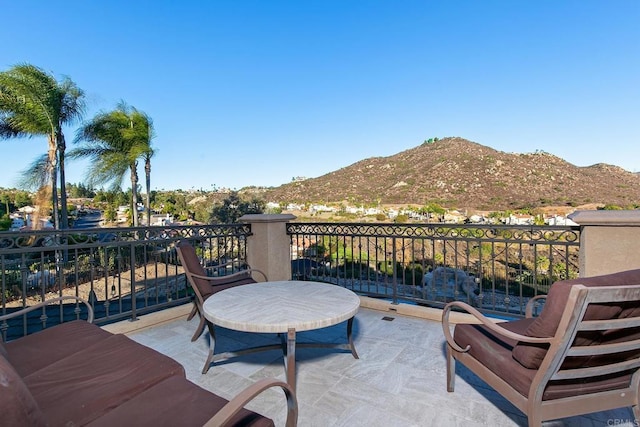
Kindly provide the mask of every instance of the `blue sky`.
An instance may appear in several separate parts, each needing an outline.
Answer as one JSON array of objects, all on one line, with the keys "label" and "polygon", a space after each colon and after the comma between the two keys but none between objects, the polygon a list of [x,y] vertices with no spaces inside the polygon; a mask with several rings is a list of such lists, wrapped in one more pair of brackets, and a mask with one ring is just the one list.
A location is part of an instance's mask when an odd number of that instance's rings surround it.
[{"label": "blue sky", "polygon": [[[100,111],[110,111],[121,99],[153,117],[157,135],[153,143],[157,150],[152,169],[153,189],[209,189],[213,186],[239,188],[250,185],[279,186],[296,176],[317,177],[366,158],[391,155],[416,146],[431,137],[459,136],[501,151],[523,153],[544,150],[580,167],[605,162],[640,172],[638,143],[640,138],[640,0],[586,1],[401,1],[349,0],[243,1],[39,1],[25,0],[2,5],[0,71],[20,62],[29,62],[57,75],[71,77],[87,94],[87,119]],[[0,142],[0,187],[14,187],[20,172],[38,155],[47,151],[45,138]],[[82,161],[67,164],[68,182],[82,182],[86,166]],[[76,127],[66,129],[67,140],[72,141]]]}]

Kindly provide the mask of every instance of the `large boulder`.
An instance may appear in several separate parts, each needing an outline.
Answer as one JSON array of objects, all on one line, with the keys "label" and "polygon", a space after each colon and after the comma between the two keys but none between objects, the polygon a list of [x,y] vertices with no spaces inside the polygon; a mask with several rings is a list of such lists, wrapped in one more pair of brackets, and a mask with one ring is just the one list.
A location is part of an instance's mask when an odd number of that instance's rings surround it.
[{"label": "large boulder", "polygon": [[424,275],[423,285],[428,293],[431,289],[439,295],[452,299],[460,299],[460,294],[473,299],[477,297],[476,292],[478,285],[475,277],[472,273],[468,273],[463,270],[449,267],[436,267],[433,271],[429,272]]}]

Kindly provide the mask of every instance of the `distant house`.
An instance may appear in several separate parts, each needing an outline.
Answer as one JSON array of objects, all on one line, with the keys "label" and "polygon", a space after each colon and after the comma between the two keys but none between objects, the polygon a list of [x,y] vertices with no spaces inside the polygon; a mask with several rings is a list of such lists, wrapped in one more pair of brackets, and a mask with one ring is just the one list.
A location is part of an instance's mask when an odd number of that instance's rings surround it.
[{"label": "distant house", "polygon": [[312,205],[309,209],[310,214],[311,213],[324,212],[336,212],[337,208],[324,205]]},{"label": "distant house", "polygon": [[534,216],[525,214],[512,214],[504,220],[505,225],[530,225],[534,224]]},{"label": "distant house", "polygon": [[290,211],[294,211],[296,210],[300,211],[304,209],[304,205],[292,203],[289,203],[286,208],[286,210]]},{"label": "distant house", "polygon": [[555,215],[551,217],[545,220],[545,221],[548,225],[555,226],[577,226],[578,224],[566,217],[558,215]]},{"label": "distant house", "polygon": [[363,214],[364,212],[364,208],[362,207],[358,207],[348,206],[345,208],[345,212],[351,214]]},{"label": "distant house", "polygon": [[165,214],[152,214],[150,220],[150,225],[153,226],[164,226],[169,225],[173,223],[173,220],[169,214]]},{"label": "distant house", "polygon": [[452,210],[454,211],[446,212],[444,215],[444,221],[445,223],[449,223],[460,224],[465,222],[466,218],[466,216],[456,210]]},{"label": "distant house", "polygon": [[118,207],[117,212],[117,217],[116,221],[119,223],[123,223],[127,222],[127,213],[129,210],[129,206],[125,205],[122,205]]},{"label": "distant house", "polygon": [[19,212],[25,214],[33,214],[36,210],[36,208],[32,206],[25,206],[18,209]]},{"label": "distant house", "polygon": [[11,224],[9,230],[11,231],[15,231],[19,230],[26,225],[26,224],[23,218],[19,217],[15,217],[11,219]]},{"label": "distant house", "polygon": [[383,213],[381,209],[377,208],[367,208],[364,212],[365,215],[370,216],[379,215],[377,214]]},{"label": "distant house", "polygon": [[484,223],[486,222],[486,218],[483,216],[474,214],[469,217],[469,222],[475,224]]}]

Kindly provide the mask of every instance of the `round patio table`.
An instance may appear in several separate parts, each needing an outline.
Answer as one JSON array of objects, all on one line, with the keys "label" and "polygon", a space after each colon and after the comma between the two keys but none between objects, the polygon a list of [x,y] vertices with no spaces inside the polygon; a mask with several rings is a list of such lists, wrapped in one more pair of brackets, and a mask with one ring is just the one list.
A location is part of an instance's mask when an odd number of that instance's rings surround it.
[{"label": "round patio table", "polygon": [[[325,347],[349,350],[354,358],[358,359],[352,337],[353,320],[361,301],[355,293],[339,286],[325,283],[304,281],[274,281],[242,285],[227,289],[214,294],[204,302],[203,309],[211,337],[209,353],[202,372],[206,373],[211,365],[216,361],[253,352],[269,350],[281,347],[283,351],[287,382],[295,389],[296,369],[295,362],[296,340],[296,332],[320,329],[347,321],[347,343],[299,343],[297,347]],[[286,343],[283,335],[283,344],[254,347],[234,352],[215,354],[215,326],[246,332],[286,334]]]}]

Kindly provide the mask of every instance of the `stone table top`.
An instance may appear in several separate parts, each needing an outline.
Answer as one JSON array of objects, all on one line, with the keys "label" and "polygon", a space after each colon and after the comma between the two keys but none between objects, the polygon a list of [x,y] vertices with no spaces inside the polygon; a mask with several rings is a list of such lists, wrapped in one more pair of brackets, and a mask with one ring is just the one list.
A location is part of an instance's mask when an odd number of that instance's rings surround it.
[{"label": "stone table top", "polygon": [[203,305],[204,316],[215,325],[239,331],[269,333],[285,333],[291,328],[300,331],[317,329],[334,325],[354,317],[358,310],[360,303],[359,297],[351,291],[336,285],[318,282],[298,281],[272,281],[238,286],[221,291],[208,298]]}]

